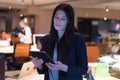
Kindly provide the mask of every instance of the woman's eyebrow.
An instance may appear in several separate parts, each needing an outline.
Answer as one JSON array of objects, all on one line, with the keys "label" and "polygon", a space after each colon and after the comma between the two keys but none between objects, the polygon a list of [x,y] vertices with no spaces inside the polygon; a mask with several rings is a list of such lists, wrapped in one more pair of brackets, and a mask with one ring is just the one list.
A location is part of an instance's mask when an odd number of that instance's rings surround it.
[{"label": "woman's eyebrow", "polygon": [[[58,14],[53,15],[56,16],[58,16]],[[66,15],[65,15],[61,17],[66,17]]]}]

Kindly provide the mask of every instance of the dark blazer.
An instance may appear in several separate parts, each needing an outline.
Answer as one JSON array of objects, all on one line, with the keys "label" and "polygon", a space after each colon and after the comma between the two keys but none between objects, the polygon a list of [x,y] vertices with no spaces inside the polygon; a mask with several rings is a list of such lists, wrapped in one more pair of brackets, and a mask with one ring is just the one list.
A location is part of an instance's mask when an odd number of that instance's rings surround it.
[{"label": "dark blazer", "polygon": [[[74,34],[73,40],[72,42],[72,46],[71,44],[70,48],[66,47],[62,42],[62,41],[61,39],[60,44],[59,42],[57,47],[58,55],[58,61],[60,61],[64,64],[68,65],[68,70],[67,72],[59,71],[59,80],[82,80],[82,75],[83,75],[87,72],[88,68],[87,56],[86,51],[86,47],[85,42],[82,36],[83,35],[78,34]],[[54,43],[51,43],[50,36],[48,35],[44,37],[42,41],[42,49],[43,51],[47,51],[51,56],[52,58],[54,47]],[[45,74],[45,80],[49,80],[48,77],[49,79],[48,73],[48,69],[43,63],[43,69],[41,70],[37,69],[39,74]],[[68,51],[65,51],[66,50]]]}]

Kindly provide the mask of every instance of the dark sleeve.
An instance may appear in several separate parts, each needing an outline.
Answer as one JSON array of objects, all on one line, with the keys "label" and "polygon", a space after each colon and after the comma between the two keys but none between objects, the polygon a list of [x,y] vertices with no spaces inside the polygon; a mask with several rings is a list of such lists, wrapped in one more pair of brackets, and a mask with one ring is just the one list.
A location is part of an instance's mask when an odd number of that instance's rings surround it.
[{"label": "dark sleeve", "polygon": [[77,75],[75,76],[79,75],[83,75],[87,72],[88,68],[88,64],[86,51],[86,47],[85,42],[82,36],[80,35],[76,35],[75,38],[75,50],[77,51],[75,51],[77,62],[77,66],[68,66],[68,73],[66,74],[73,76],[74,76]]},{"label": "dark sleeve", "polygon": [[40,74],[45,74],[46,70],[46,66],[44,65],[43,64],[43,69],[38,69],[37,67],[37,72]]}]

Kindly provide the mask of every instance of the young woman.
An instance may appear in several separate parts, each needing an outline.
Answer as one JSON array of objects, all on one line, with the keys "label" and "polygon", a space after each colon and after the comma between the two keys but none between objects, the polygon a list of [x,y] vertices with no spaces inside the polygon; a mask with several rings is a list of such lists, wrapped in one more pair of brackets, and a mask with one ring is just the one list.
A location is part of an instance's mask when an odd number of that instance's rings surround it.
[{"label": "young woman", "polygon": [[43,59],[33,58],[32,59],[32,60],[34,64],[36,68],[37,66],[37,70],[39,74],[45,74],[45,80],[82,80],[82,75],[83,75],[87,72],[88,68],[88,64],[87,60],[86,49],[85,43],[83,38],[80,34],[74,33],[74,15],[73,8],[68,4],[59,4],[55,9],[52,18],[50,34],[44,37],[42,41],[42,51],[46,51],[53,59],[55,63],[56,64],[48,63],[44,63]]}]

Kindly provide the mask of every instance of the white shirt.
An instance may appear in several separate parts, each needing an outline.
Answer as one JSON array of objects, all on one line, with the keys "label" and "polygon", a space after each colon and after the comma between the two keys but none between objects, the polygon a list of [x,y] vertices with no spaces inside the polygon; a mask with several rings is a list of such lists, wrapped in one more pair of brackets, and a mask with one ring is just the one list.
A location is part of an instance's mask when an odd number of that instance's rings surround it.
[{"label": "white shirt", "polygon": [[20,42],[27,43],[32,43],[32,35],[31,30],[29,26],[27,26],[24,28],[25,34],[25,36],[21,38],[20,37]]}]

